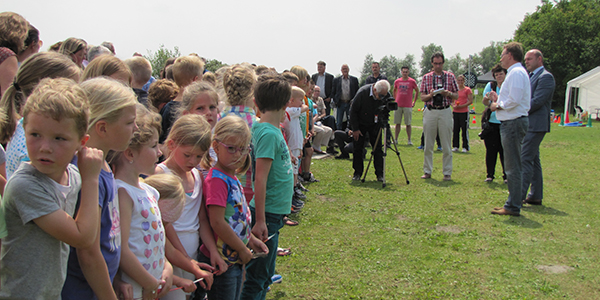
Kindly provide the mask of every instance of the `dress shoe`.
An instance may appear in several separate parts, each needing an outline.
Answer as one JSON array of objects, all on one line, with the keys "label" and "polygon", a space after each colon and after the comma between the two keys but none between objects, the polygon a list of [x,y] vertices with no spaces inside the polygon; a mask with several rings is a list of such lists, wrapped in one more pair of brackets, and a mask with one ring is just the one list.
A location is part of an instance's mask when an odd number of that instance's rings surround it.
[{"label": "dress shoe", "polygon": [[429,179],[431,178],[431,174],[425,173],[422,177],[421,175],[421,179]]},{"label": "dress shoe", "polygon": [[451,175],[444,175],[443,180],[444,181],[451,181],[452,179],[451,180]]},{"label": "dress shoe", "polygon": [[351,157],[348,155],[341,154],[337,156],[335,156],[335,159],[348,159]]},{"label": "dress shoe", "polygon": [[377,176],[377,181],[379,182],[383,182],[384,180],[383,176]]},{"label": "dress shoe", "polygon": [[326,152],[330,154],[335,154],[333,155],[340,153],[333,147],[328,147]]},{"label": "dress shoe", "polygon": [[354,175],[352,179],[354,181],[360,181],[361,179],[360,180],[360,175]]},{"label": "dress shoe", "polygon": [[523,204],[538,205],[542,205],[542,201],[541,199],[537,199],[525,198],[527,199],[523,200]]},{"label": "dress shoe", "polygon": [[503,215],[520,216],[520,213],[507,210],[503,208],[499,210],[494,210],[490,213],[492,214],[501,215]]}]

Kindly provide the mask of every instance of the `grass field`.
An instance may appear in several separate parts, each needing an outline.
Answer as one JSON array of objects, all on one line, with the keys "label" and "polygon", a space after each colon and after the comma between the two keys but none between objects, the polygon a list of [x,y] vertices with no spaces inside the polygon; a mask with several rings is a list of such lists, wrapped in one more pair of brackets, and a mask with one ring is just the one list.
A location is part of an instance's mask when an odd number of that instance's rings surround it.
[{"label": "grass field", "polygon": [[[507,197],[507,188],[501,179],[501,168],[498,161],[495,182],[485,183],[485,147],[478,137],[480,114],[476,115],[478,123],[470,126],[470,153],[454,153],[452,182],[441,181],[442,153],[435,150],[432,179],[422,180],[423,151],[416,149],[422,130],[422,112],[413,111],[413,146],[407,146],[404,128],[400,134],[399,150],[410,184],[406,183],[396,155],[388,151],[386,174],[388,185],[384,188],[377,182],[372,165],[365,183],[352,182],[351,161],[328,158],[313,161],[312,171],[320,182],[309,185],[308,200],[302,212],[291,217],[301,222],[299,226],[282,228],[279,246],[292,248],[291,256],[277,258],[277,273],[283,275],[283,283],[273,285],[266,299],[596,299],[600,299],[599,237],[600,227],[598,193],[600,122],[594,122],[594,128],[559,127],[556,123],[541,145],[541,157],[544,174],[544,205],[540,207],[524,207],[520,217],[497,216],[489,214],[493,207],[502,205]],[[481,113],[483,107],[478,103],[476,111]]]}]

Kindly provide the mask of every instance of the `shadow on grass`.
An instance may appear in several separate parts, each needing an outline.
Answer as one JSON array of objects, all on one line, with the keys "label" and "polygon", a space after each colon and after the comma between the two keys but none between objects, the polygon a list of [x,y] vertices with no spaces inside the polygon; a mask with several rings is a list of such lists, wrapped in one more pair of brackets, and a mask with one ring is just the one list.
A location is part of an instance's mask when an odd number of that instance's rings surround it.
[{"label": "shadow on grass", "polygon": [[522,210],[529,212],[541,214],[545,215],[564,216],[568,216],[569,214],[565,212],[549,207],[541,205],[542,206],[524,206],[523,205]]},{"label": "shadow on grass", "polygon": [[502,189],[507,190],[507,184],[504,184],[502,179],[500,179],[500,182],[493,182],[495,181],[490,182],[486,182],[487,187],[494,190]]},{"label": "shadow on grass", "polygon": [[509,216],[509,218],[503,222],[509,225],[513,225],[525,228],[537,229],[542,227],[544,226],[540,223],[527,218],[522,215],[519,217],[513,216]]},{"label": "shadow on grass", "polygon": [[439,187],[450,187],[456,185],[461,184],[461,182],[453,181],[455,180],[447,181],[439,180],[431,178],[429,179],[423,179],[420,178],[417,180],[421,180],[428,184],[433,185]]},{"label": "shadow on grass", "polygon": [[406,185],[405,181],[398,182],[394,181],[390,182],[391,181],[386,181],[386,186],[384,187],[382,186],[382,182],[377,181],[376,179],[372,180],[368,180],[369,175],[367,178],[364,183],[361,181],[356,181],[352,180],[350,183],[351,186],[369,188],[379,190],[384,190],[397,191],[399,187],[400,188]]}]

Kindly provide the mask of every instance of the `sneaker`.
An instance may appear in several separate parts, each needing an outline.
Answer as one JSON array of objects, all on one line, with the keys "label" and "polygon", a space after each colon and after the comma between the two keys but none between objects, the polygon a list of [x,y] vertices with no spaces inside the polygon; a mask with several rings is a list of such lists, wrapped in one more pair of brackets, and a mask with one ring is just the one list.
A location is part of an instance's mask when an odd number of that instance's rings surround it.
[{"label": "sneaker", "polygon": [[300,183],[299,183],[295,186],[298,188],[303,192],[308,192],[309,190]]},{"label": "sneaker", "polygon": [[292,200],[292,205],[297,208],[302,209],[304,207],[305,203],[301,200],[296,197],[293,197]]},{"label": "sneaker", "polygon": [[293,204],[291,208],[291,213],[294,214],[296,214],[300,212],[301,210],[301,208],[295,207]]},{"label": "sneaker", "polygon": [[408,140],[407,145],[412,146],[413,144],[411,140]]},{"label": "sneaker", "polygon": [[484,182],[492,182],[493,180],[493,178],[491,177],[489,177],[485,179]]},{"label": "sneaker", "polygon": [[294,197],[295,197],[299,199],[304,200],[306,199],[306,195],[303,194],[301,190],[297,187],[294,187],[294,195],[293,193]]},{"label": "sneaker", "polygon": [[437,150],[438,151],[442,151],[442,147],[438,147]]},{"label": "sneaker", "polygon": [[424,149],[424,146],[420,145],[421,146],[417,147],[417,149],[422,150]]},{"label": "sneaker", "polygon": [[339,154],[341,155],[335,156],[335,159],[348,159],[351,157],[347,154]]},{"label": "sneaker", "polygon": [[469,151],[465,148],[463,148],[462,151],[462,153],[466,153]]},{"label": "sneaker", "polygon": [[312,183],[317,182],[319,182],[319,180],[318,180],[314,177],[313,173],[307,173],[310,175],[306,176],[309,178],[304,178],[306,182]]},{"label": "sneaker", "polygon": [[306,182],[303,177],[303,176],[299,174],[297,177],[298,181],[298,182],[302,183]]},{"label": "sneaker", "polygon": [[455,152],[459,150],[457,149],[459,148],[455,147],[453,149],[452,147],[452,152]]},{"label": "sneaker", "polygon": [[274,275],[273,275],[271,279],[272,281],[272,283],[281,283],[282,281],[282,275],[276,274]]},{"label": "sneaker", "polygon": [[360,180],[360,175],[357,175],[355,174],[352,179],[354,181],[360,181],[361,179]]},{"label": "sneaker", "polygon": [[377,176],[377,181],[379,182],[383,182],[384,180],[383,176]]}]

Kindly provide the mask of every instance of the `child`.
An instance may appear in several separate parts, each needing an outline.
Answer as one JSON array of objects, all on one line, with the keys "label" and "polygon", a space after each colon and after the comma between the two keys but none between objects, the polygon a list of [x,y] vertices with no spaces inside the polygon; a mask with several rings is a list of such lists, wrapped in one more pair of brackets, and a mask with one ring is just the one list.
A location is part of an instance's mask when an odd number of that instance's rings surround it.
[{"label": "child", "polygon": [[88,128],[89,139],[88,146],[98,148],[104,152],[104,162],[98,180],[99,184],[100,228],[95,236],[95,243],[88,247],[71,248],[68,265],[67,276],[62,295],[63,299],[105,299],[115,297],[112,283],[119,266],[121,250],[121,243],[118,199],[115,199],[116,193],[113,174],[106,161],[106,157],[109,151],[122,151],[126,149],[137,127],[135,123],[137,98],[131,89],[115,80],[99,77],[82,82],[81,86],[86,93],[90,104],[90,120]]},{"label": "child", "polygon": [[179,89],[179,93],[173,101],[169,102],[163,107],[162,118],[162,132],[159,141],[162,144],[168,136],[170,129],[177,117],[178,107],[181,103],[183,94],[186,88],[195,81],[201,81],[204,70],[204,63],[199,57],[190,55],[191,56],[184,56],[177,58],[172,66],[173,78]]},{"label": "child", "polygon": [[22,64],[16,76],[12,85],[4,93],[0,102],[0,106],[6,114],[4,118],[0,118],[0,143],[7,143],[6,154],[6,179],[9,179],[22,162],[29,161],[26,146],[21,114],[28,97],[43,78],[57,78],[61,77],[68,78],[78,82],[81,74],[81,69],[66,56],[52,52],[44,52],[35,54]]},{"label": "child", "polygon": [[[161,213],[162,222],[165,227],[174,222],[181,216],[184,208],[186,196],[182,184],[181,179],[175,175],[162,173],[153,175],[145,179],[145,183],[157,189],[160,195],[158,202],[158,206]],[[167,240],[165,246],[166,256],[172,264],[185,264],[194,265],[189,268],[185,268],[188,272],[197,273],[194,268],[200,270],[199,266],[214,272],[214,270],[211,266],[206,264],[188,260],[184,263],[185,256],[173,247],[171,243]],[[173,276],[173,284],[181,288],[184,292],[189,293],[197,289],[193,281],[175,276]],[[202,277],[207,283],[201,282],[202,287],[211,287],[212,281],[212,274],[201,270],[208,276]]]},{"label": "child", "polygon": [[212,145],[218,157],[216,165],[210,170],[206,179],[204,192],[206,200],[204,207],[207,213],[217,247],[212,251],[202,244],[199,261],[210,262],[213,256],[219,256],[227,262],[228,266],[227,271],[215,278],[212,289],[208,294],[208,299],[239,299],[242,285],[243,265],[249,262],[252,257],[252,251],[245,245],[249,245],[258,252],[268,252],[267,247],[259,240],[252,236],[250,229],[251,218],[249,209],[243,194],[241,183],[235,178],[236,173],[244,173],[250,166],[250,130],[244,121],[236,116],[229,116],[220,120],[215,128]]},{"label": "child", "polygon": [[[284,122],[284,132],[285,130],[287,144],[291,154],[291,160],[294,167],[294,186],[298,185],[298,178],[299,162],[304,141],[300,124],[300,115],[308,110],[308,106],[303,103],[305,92],[301,89],[299,87],[293,86],[291,96],[286,109],[286,116]],[[303,202],[298,198],[304,195],[300,192],[298,193],[294,192],[294,198],[292,203],[298,210],[303,206]]]},{"label": "child", "polygon": [[134,298],[162,297],[169,292],[169,288],[163,288],[160,294],[157,290],[161,287],[170,287],[172,278],[172,268],[170,264],[165,258],[165,234],[157,201],[159,197],[157,190],[146,184],[139,182],[139,174],[151,175],[161,154],[158,148],[158,137],[161,124],[159,115],[148,111],[142,107],[138,107],[136,122],[138,128],[128,148],[121,152],[111,153],[110,159],[115,175],[119,201],[120,215],[122,255],[120,262],[120,268],[122,272],[122,280],[132,285]]},{"label": "child", "polygon": [[[166,161],[156,167],[155,174],[169,173],[179,176],[182,180],[183,186],[186,193],[186,203],[183,213],[180,218],[171,225],[166,227],[166,236],[173,246],[186,256],[188,260],[196,259],[200,238],[199,234],[200,220],[199,215],[202,196],[202,177],[196,167],[210,147],[211,137],[211,127],[204,117],[194,114],[182,115],[174,124],[166,141],[170,154]],[[174,275],[192,280],[196,279],[195,275],[185,271],[175,263]],[[174,294],[180,294],[181,290],[166,296],[170,299],[176,299]]]},{"label": "child", "polygon": [[217,93],[213,86],[205,82],[195,82],[187,86],[183,94],[180,107],[177,115],[179,116],[187,114],[195,114],[202,115],[210,125],[211,129],[214,127],[218,120],[219,115],[218,104],[219,98]]},{"label": "child", "polygon": [[274,274],[279,230],[283,225],[283,216],[290,213],[293,188],[292,166],[288,149],[280,129],[279,124],[285,113],[285,108],[291,96],[291,87],[281,75],[261,75],[254,89],[255,103],[261,114],[261,120],[252,127],[253,158],[255,159],[255,197],[250,203],[253,223],[252,232],[257,238],[265,242],[269,252],[267,257],[253,259],[246,267],[246,280],[243,287],[241,299],[265,299],[267,288],[271,283],[271,278]]},{"label": "child", "polygon": [[[223,87],[225,94],[226,107],[221,116],[222,117],[229,115],[236,115],[240,117],[245,121],[250,129],[257,120],[253,100],[253,86],[256,81],[256,76],[250,68],[240,64],[232,66],[223,76]],[[246,174],[240,174],[240,180],[243,184],[244,194],[247,202],[251,201],[254,196],[252,181],[252,168],[249,168]]]},{"label": "child", "polygon": [[[61,291],[65,278],[69,249],[67,244],[77,247],[88,247],[93,244],[99,223],[97,202],[98,194],[98,184],[97,180],[102,160],[102,151],[85,147],[89,109],[84,91],[73,81],[68,79],[44,79],[33,92],[23,110],[24,124],[28,152],[31,162],[22,164],[7,184],[2,207],[5,217],[7,235],[2,241],[2,253],[1,268],[2,286],[0,292],[0,299],[61,299]],[[77,217],[73,219],[77,197],[81,187],[81,199]],[[78,158],[79,170],[69,163],[75,154]]]},{"label": "child", "polygon": [[179,92],[179,89],[175,83],[169,80],[165,79],[159,79],[151,84],[148,91],[148,99],[150,103],[152,109],[162,115],[163,111],[163,107],[173,99],[176,98]]}]

